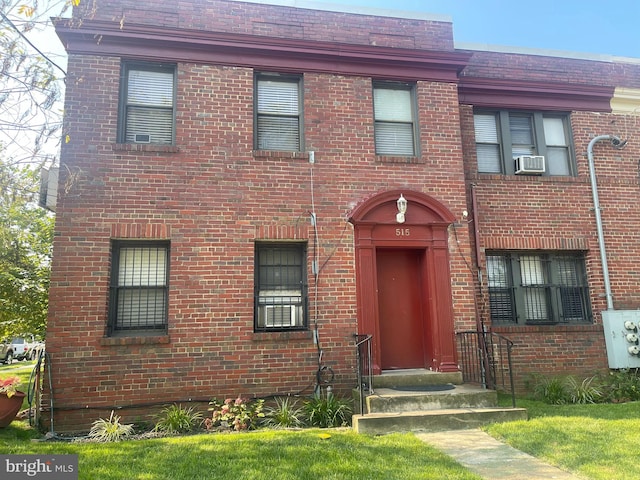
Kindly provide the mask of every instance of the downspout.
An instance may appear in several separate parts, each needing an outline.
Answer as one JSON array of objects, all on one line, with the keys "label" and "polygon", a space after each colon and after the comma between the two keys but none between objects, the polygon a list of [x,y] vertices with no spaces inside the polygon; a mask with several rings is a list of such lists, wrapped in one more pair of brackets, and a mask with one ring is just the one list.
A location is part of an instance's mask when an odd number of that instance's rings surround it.
[{"label": "downspout", "polygon": [[597,229],[599,247],[603,272],[603,276],[605,285],[605,293],[607,305],[607,310],[614,310],[608,266],[607,261],[600,208],[595,172],[593,153],[593,147],[598,141],[609,140],[614,148],[621,149],[626,145],[627,141],[621,141],[619,137],[612,135],[601,135],[593,138],[588,145],[587,153],[588,157],[591,185]]}]

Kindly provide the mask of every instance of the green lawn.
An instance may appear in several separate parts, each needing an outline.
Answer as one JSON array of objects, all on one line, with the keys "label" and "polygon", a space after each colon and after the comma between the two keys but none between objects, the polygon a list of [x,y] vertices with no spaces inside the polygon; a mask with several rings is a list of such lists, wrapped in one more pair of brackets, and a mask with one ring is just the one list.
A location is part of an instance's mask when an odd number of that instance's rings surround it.
[{"label": "green lawn", "polygon": [[530,420],[491,425],[485,429],[488,433],[514,447],[562,468],[573,472],[585,478],[596,480],[629,480],[638,478],[638,446],[640,446],[640,402],[617,404],[573,405],[547,405],[540,402],[518,400],[518,406],[527,408]]},{"label": "green lawn", "polygon": [[79,478],[90,480],[141,480],[254,479],[277,480],[284,479],[363,479],[480,480],[478,476],[471,474],[451,459],[430,447],[410,434],[397,434],[380,437],[358,435],[349,430],[330,430],[328,439],[322,430],[281,431],[265,430],[235,434],[203,434],[190,436],[108,443],[31,442],[22,422],[15,422],[0,435],[0,454],[79,454]]},{"label": "green lawn", "polygon": [[[107,444],[33,440],[41,436],[22,421],[15,421],[8,427],[0,430],[0,454],[79,454],[79,479],[175,480],[214,479],[414,479],[435,480],[480,479],[452,460],[410,434],[396,434],[379,437],[356,434],[347,429],[329,430],[309,429],[297,431],[262,430],[246,433],[199,434],[190,436],[129,441]],[[530,420],[491,425],[485,429],[492,435],[519,449],[588,479],[599,480],[621,480],[637,478],[637,461],[640,442],[640,403],[550,406],[540,402],[518,399],[518,406],[528,409]],[[0,367],[0,375],[17,374],[23,377],[26,385],[33,362]]]}]

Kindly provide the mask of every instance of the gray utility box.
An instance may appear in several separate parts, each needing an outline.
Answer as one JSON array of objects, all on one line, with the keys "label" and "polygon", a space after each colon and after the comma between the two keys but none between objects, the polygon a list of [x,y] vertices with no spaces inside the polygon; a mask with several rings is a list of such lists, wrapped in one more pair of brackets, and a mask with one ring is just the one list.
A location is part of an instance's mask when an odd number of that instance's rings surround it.
[{"label": "gray utility box", "polygon": [[640,368],[640,310],[609,310],[601,312],[603,323],[609,368],[614,369]]}]

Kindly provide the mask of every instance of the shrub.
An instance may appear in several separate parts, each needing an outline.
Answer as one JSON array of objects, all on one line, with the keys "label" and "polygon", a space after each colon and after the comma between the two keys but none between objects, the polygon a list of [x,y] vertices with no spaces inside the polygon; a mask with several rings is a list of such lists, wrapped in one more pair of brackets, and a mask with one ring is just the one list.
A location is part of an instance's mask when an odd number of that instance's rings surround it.
[{"label": "shrub", "polygon": [[94,421],[92,427],[89,433],[89,437],[95,441],[100,442],[114,442],[122,440],[130,436],[133,432],[133,424],[120,424],[120,416],[114,415],[114,411],[112,411],[109,420],[101,419]]},{"label": "shrub", "polygon": [[534,398],[549,404],[559,405],[568,403],[569,397],[565,387],[565,382],[559,377],[547,377],[540,375],[536,375],[534,378],[533,392]]},{"label": "shrub", "polygon": [[620,369],[622,370],[612,370],[606,377],[601,379],[602,383],[607,387],[604,389],[606,401],[617,403],[629,401],[636,401],[640,400],[640,378],[638,370]]},{"label": "shrub", "polygon": [[304,413],[303,409],[298,407],[297,402],[288,397],[275,399],[275,406],[265,407],[265,417],[263,423],[266,427],[273,428],[294,428],[304,426]]},{"label": "shrub", "polygon": [[188,433],[194,430],[202,424],[202,413],[195,411],[193,407],[185,408],[180,405],[174,404],[163,409],[157,417],[158,420],[153,431],[157,431],[170,434],[175,434]]},{"label": "shrub", "polygon": [[205,420],[205,426],[209,429],[217,428],[230,429],[237,431],[252,429],[258,428],[259,419],[264,418],[263,408],[264,400],[249,401],[238,396],[235,400],[229,398],[222,402],[215,399],[209,403],[212,414],[211,418]]},{"label": "shrub", "polygon": [[341,400],[329,392],[324,395],[320,393],[304,403],[304,409],[310,426],[323,428],[347,426],[350,425],[352,412],[352,408],[350,402],[346,400]]},{"label": "shrub", "polygon": [[565,390],[568,396],[570,403],[575,404],[590,404],[599,402],[603,396],[602,391],[594,383],[597,377],[584,378],[581,383],[574,377],[568,377],[565,382]]}]

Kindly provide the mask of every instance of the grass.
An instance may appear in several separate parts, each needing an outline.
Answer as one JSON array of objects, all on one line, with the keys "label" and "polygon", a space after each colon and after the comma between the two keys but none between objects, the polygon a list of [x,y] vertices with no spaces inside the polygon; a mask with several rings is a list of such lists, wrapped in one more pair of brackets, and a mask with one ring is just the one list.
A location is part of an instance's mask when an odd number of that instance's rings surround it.
[{"label": "grass", "polygon": [[527,408],[530,420],[491,425],[485,428],[488,433],[518,449],[559,467],[577,474],[585,478],[595,480],[629,480],[637,478],[637,447],[640,443],[640,402],[632,402],[619,404],[557,405],[550,405],[540,402],[518,399],[518,406]]},{"label": "grass", "polygon": [[[480,480],[478,476],[471,473],[450,458],[409,434],[395,434],[378,437],[356,434],[348,429],[264,430],[239,433],[217,433],[104,443],[34,442],[40,435],[22,421],[15,421],[8,427],[0,430],[0,454],[79,454],[79,479],[117,480],[159,480],[236,479],[363,479]],[[495,424],[485,428],[488,433],[516,448],[587,479],[598,480],[624,480],[637,478],[637,451],[640,444],[640,402],[616,404],[550,405],[537,401],[518,399],[518,406],[527,408],[530,420]],[[25,388],[33,363],[22,363],[0,368],[0,376],[16,374],[24,378]],[[502,405],[510,405],[510,398],[501,397]]]},{"label": "grass", "polygon": [[480,480],[478,476],[470,473],[450,458],[434,449],[410,434],[396,434],[379,437],[359,435],[347,429],[337,430],[312,429],[295,431],[263,430],[249,432],[209,434],[107,443],[31,442],[21,422],[14,422],[0,436],[0,454],[79,454],[79,479],[117,480],[158,480],[235,479],[239,478],[260,480],[285,479],[363,479]]},{"label": "grass", "polygon": [[[79,480],[164,480],[235,479],[239,478],[255,480],[320,479],[358,480],[362,479],[481,480],[478,476],[471,473],[452,459],[409,434],[397,434],[378,437],[356,434],[349,429],[265,430],[237,433],[214,433],[140,440],[128,440],[115,443],[76,443],[60,441],[34,441],[42,436],[24,421],[15,421],[8,427],[0,430],[0,454],[77,454],[79,458]],[[22,391],[26,389],[33,362],[22,362],[0,367],[0,376],[17,375],[23,379]]]}]

